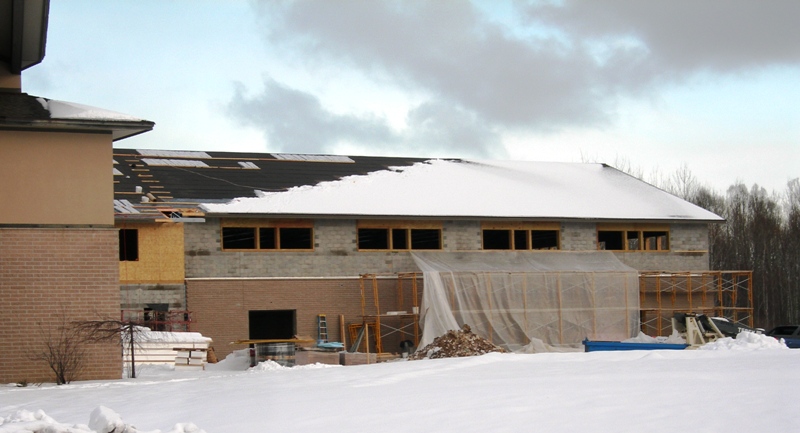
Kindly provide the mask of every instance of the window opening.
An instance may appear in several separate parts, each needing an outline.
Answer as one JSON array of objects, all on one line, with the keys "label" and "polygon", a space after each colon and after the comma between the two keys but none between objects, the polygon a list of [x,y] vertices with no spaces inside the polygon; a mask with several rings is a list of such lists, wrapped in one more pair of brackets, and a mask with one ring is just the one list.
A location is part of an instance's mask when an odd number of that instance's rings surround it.
[{"label": "window opening", "polygon": [[392,229],[392,249],[399,250],[404,250],[408,249],[408,229]]},{"label": "window opening", "polygon": [[265,339],[292,339],[297,334],[296,329],[296,310],[252,310],[248,312],[249,328],[249,337],[252,340]]},{"label": "window opening", "polygon": [[[488,250],[507,250],[511,249],[511,241],[510,230],[493,230],[483,230],[483,249]],[[524,231],[515,231],[515,237],[514,244],[516,249],[519,244],[517,237],[517,232],[522,232],[526,234]]]},{"label": "window opening", "polygon": [[514,250],[525,250],[529,249],[529,230],[514,230]]},{"label": "window opening", "polygon": [[390,248],[389,243],[389,229],[375,228],[364,228],[358,230],[358,239],[357,241],[359,249],[383,250],[387,250]]},{"label": "window opening", "polygon": [[119,229],[119,261],[138,261],[139,258],[138,253],[138,229]]},{"label": "window opening", "polygon": [[286,250],[313,250],[313,229],[309,227],[283,227],[279,226],[257,227],[243,227],[231,225],[222,227],[222,250],[258,250],[263,251]]},{"label": "window opening", "polygon": [[440,230],[436,229],[411,229],[411,250],[424,249],[432,250],[437,249],[441,249],[441,243]]},{"label": "window opening", "polygon": [[277,245],[276,238],[276,233],[275,228],[271,227],[263,227],[259,229],[259,249],[276,249]]},{"label": "window opening", "polygon": [[531,230],[531,236],[532,240],[531,244],[531,248],[536,250],[549,249],[559,249],[559,230]]},{"label": "window opening", "polygon": [[670,246],[669,241],[669,230],[597,230],[598,249],[603,250],[632,251],[664,251],[669,250]]},{"label": "window opening", "polygon": [[484,250],[536,250],[559,249],[559,230],[520,229],[490,228],[486,228],[482,229],[483,247]]},{"label": "window opening", "polygon": [[222,227],[222,235],[223,249],[256,249],[256,232],[255,228],[235,227]]},{"label": "window opening", "polygon": [[280,249],[288,249],[305,250],[312,249],[312,237],[310,228],[279,228],[279,239]]}]

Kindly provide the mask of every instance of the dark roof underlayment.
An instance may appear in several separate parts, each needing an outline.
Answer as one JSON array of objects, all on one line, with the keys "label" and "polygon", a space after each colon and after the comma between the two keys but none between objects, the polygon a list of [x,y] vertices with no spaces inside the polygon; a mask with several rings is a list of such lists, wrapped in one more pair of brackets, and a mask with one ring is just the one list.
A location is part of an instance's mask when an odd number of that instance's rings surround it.
[{"label": "dark roof underlayment", "polygon": [[138,206],[143,195],[151,194],[157,204],[170,203],[224,202],[238,197],[256,197],[256,190],[268,192],[286,190],[293,187],[312,185],[353,175],[362,175],[396,166],[406,166],[428,160],[423,158],[357,156],[298,155],[287,154],[145,150],[123,149],[114,149],[114,188],[116,200],[126,200]]}]

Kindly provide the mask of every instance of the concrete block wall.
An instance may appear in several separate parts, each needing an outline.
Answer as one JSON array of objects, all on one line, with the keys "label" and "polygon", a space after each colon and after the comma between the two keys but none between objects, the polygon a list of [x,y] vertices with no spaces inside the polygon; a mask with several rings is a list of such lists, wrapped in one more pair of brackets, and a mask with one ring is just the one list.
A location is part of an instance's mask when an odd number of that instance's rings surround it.
[{"label": "concrete block wall", "polygon": [[596,240],[597,236],[596,227],[596,223],[569,222],[561,224],[561,249],[567,251],[591,251],[596,250],[597,246]]},{"label": "concrete block wall", "polygon": [[146,308],[148,304],[168,304],[170,310],[185,310],[185,284],[121,284],[120,301],[122,310],[140,310]]},{"label": "concrete block wall", "polygon": [[[0,383],[27,382],[54,382],[54,375],[43,361],[31,361],[29,354],[42,351],[49,329],[54,331],[66,321],[119,317],[120,305],[118,247],[118,231],[112,228],[0,228],[0,326]],[[83,374],[77,378],[108,379],[120,379],[122,374],[121,348],[116,343],[88,344]]]},{"label": "concrete block wall", "polygon": [[[186,274],[188,278],[251,277],[316,277],[355,276],[366,273],[415,272],[417,268],[408,252],[358,252],[356,242],[356,220],[344,219],[315,220],[314,225],[314,252],[225,252],[221,250],[220,219],[209,218],[205,224],[187,224],[185,228]],[[671,252],[650,252],[617,253],[618,257],[626,264],[640,270],[704,270],[708,268],[708,233],[706,224],[673,224],[671,228]],[[476,251],[481,249],[480,220],[453,220],[443,222],[443,251]],[[567,251],[596,251],[596,224],[592,222],[566,222],[561,225],[561,249]]]}]

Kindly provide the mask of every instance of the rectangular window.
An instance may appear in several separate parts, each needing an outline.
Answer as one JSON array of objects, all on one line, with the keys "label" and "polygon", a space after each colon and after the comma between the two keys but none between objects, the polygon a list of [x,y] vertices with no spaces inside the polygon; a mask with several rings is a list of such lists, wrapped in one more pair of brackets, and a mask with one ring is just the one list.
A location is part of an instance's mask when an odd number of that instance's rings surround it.
[{"label": "rectangular window", "polygon": [[657,226],[644,224],[633,224],[629,226],[611,225],[598,224],[597,237],[597,245],[599,250],[626,251],[668,251],[670,246],[668,227]]},{"label": "rectangular window", "polygon": [[138,253],[138,229],[119,229],[119,261],[138,261],[139,258]]},{"label": "rectangular window", "polygon": [[[511,249],[511,239],[510,230],[483,230],[483,249],[488,250],[507,250]],[[516,235],[515,237],[515,245],[516,243]]]},{"label": "rectangular window", "polygon": [[482,244],[484,250],[555,250],[560,249],[560,223],[483,223],[482,228]]},{"label": "rectangular window", "polygon": [[381,250],[386,250],[390,249],[389,236],[389,229],[383,228],[366,228],[358,230],[358,237],[357,241],[358,249]]},{"label": "rectangular window", "polygon": [[389,251],[406,250],[440,250],[442,246],[441,235],[442,231],[438,223],[411,223],[399,221],[371,221],[369,222],[360,222],[357,231],[357,249],[362,250],[385,250]]},{"label": "rectangular window", "polygon": [[250,228],[242,227],[222,227],[222,241],[223,249],[256,249],[256,229],[251,227]]},{"label": "rectangular window", "polygon": [[275,222],[268,226],[256,226],[249,222],[234,221],[223,222],[222,233],[222,250],[231,250],[275,251],[280,250],[313,250],[313,229],[310,223],[289,223]]}]

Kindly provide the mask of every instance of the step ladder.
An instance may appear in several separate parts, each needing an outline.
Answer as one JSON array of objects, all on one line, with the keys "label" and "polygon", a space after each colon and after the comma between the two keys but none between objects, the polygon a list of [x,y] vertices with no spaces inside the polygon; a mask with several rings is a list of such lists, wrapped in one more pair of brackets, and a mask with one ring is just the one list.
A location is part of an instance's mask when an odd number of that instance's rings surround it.
[{"label": "step ladder", "polygon": [[318,343],[324,343],[328,342],[328,336],[326,316],[325,314],[318,314]]}]

